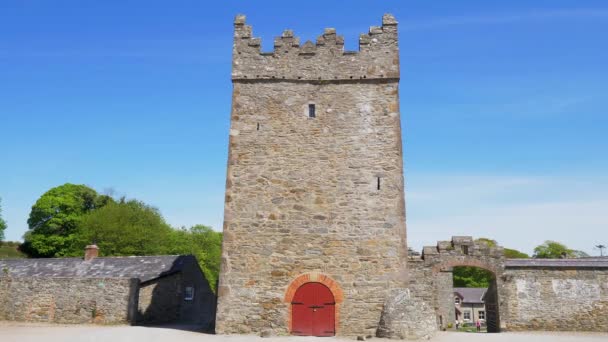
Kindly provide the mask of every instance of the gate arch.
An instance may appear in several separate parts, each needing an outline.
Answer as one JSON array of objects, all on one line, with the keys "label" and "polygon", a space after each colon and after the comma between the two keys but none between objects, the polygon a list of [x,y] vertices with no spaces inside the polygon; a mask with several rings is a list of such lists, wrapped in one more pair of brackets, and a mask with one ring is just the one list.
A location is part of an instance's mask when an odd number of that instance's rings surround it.
[{"label": "gate arch", "polygon": [[422,258],[425,268],[430,269],[435,287],[434,295],[435,305],[438,324],[441,328],[445,328],[447,324],[454,321],[454,314],[453,277],[452,272],[454,267],[461,266],[477,267],[489,271],[495,276],[484,296],[486,307],[486,321],[488,328],[488,332],[500,332],[500,316],[505,316],[501,313],[504,307],[501,303],[503,288],[502,284],[504,269],[504,249],[500,246],[491,246],[483,242],[478,242],[469,236],[455,236],[449,241],[439,241],[436,246],[427,246],[423,248]]},{"label": "gate arch", "polygon": [[343,292],[338,283],[328,276],[324,274],[315,272],[308,272],[300,275],[293,280],[288,287],[285,293],[284,302],[288,307],[287,325],[289,329],[289,333],[293,333],[294,323],[293,318],[294,312],[292,303],[298,291],[303,285],[311,283],[317,283],[326,287],[333,296],[335,308],[334,315],[334,328],[335,326],[334,334],[338,333],[340,326],[340,306],[344,299]]}]

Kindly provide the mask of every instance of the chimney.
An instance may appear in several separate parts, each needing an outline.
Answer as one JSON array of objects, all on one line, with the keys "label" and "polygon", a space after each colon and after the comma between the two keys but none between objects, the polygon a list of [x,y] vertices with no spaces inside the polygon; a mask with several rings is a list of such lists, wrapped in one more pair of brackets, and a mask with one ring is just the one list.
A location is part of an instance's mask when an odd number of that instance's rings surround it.
[{"label": "chimney", "polygon": [[97,245],[93,244],[91,245],[87,245],[85,248],[85,249],[84,261],[90,261],[98,257],[99,251],[99,249]]}]

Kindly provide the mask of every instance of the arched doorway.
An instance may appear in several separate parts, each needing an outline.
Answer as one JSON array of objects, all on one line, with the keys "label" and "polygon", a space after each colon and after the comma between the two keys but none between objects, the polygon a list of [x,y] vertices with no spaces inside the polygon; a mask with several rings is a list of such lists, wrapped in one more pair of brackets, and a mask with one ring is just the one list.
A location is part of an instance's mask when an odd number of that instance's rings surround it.
[{"label": "arched doorway", "polygon": [[292,334],[304,336],[335,336],[335,299],[330,289],[326,286],[317,282],[310,282],[302,285],[297,289],[291,302],[292,310]]},{"label": "arched doorway", "polygon": [[[500,326],[498,307],[498,297],[496,281],[496,275],[485,268],[474,266],[455,266],[448,274],[452,273],[453,285],[453,297],[447,300],[449,301],[453,300],[455,312],[455,320],[460,323],[460,330],[469,332],[472,331],[494,333],[499,332]],[[478,322],[481,324],[480,328],[475,328]]]}]

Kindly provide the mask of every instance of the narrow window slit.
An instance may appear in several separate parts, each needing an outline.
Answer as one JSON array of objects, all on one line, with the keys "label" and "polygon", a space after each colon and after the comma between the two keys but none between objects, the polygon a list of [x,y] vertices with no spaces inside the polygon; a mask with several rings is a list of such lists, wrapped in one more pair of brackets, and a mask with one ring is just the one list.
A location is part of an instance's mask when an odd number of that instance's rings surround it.
[{"label": "narrow window slit", "polygon": [[309,111],[309,118],[315,118],[316,116],[315,104],[310,104],[308,105]]},{"label": "narrow window slit", "polygon": [[260,129],[260,123],[257,123],[257,129],[255,130],[259,131]]},{"label": "narrow window slit", "polygon": [[377,190],[380,190],[381,188],[381,181],[380,177],[377,177]]}]

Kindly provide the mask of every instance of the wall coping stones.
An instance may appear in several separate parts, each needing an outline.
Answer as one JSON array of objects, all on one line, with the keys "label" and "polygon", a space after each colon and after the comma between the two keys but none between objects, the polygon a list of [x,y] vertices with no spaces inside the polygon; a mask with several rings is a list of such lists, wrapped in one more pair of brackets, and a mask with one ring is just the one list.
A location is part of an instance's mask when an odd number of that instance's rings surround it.
[{"label": "wall coping stones", "polygon": [[504,264],[506,268],[608,268],[608,257],[598,258],[553,259],[507,259]]}]

